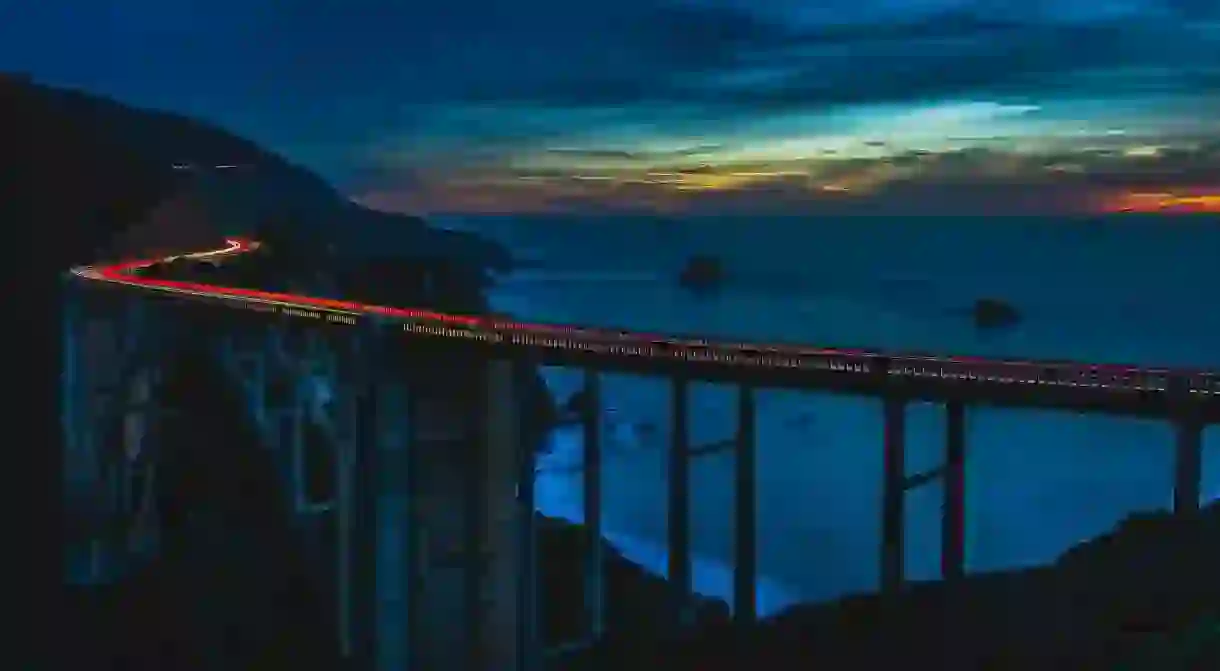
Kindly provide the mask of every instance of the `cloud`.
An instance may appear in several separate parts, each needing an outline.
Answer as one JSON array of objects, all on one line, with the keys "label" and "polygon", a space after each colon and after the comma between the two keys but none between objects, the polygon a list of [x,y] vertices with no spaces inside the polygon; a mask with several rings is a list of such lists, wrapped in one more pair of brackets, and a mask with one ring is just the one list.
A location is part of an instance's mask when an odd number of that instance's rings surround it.
[{"label": "cloud", "polygon": [[[589,167],[670,169],[719,188],[776,189],[795,199],[805,187],[728,176],[729,171],[805,171],[872,184],[943,180],[960,172],[1005,175],[1016,169],[1042,174],[1003,150],[1040,133],[1045,138],[1091,120],[1119,118],[1144,123],[1141,133],[1177,137],[1208,132],[1199,110],[1213,109],[1220,80],[1220,3],[1209,0],[820,0],[587,0],[447,0],[443,2],[275,0],[136,0],[79,14],[78,1],[44,0],[28,11],[12,0],[0,0],[0,60],[54,81],[207,117],[353,184],[441,191],[440,181],[461,182],[466,202],[533,202],[514,181],[511,195],[492,196],[485,180],[493,173],[502,185],[529,171],[550,189],[573,174],[605,176]],[[1215,160],[1167,153],[1140,163],[1092,156],[1066,157],[1115,182],[1196,178],[1214,167]],[[602,186],[590,182],[542,198],[549,203],[603,197]],[[645,198],[652,185],[620,186],[614,194]],[[997,151],[974,155],[952,153],[958,146],[985,145]],[[798,155],[820,159],[809,164],[777,164]]]},{"label": "cloud", "polygon": [[[929,101],[962,96],[1019,100],[1061,95],[1105,96],[1113,93],[1158,91],[1190,96],[1215,83],[1220,67],[1220,42],[1204,33],[1190,33],[1164,7],[1131,5],[1123,13],[1105,12],[1092,22],[1088,3],[1047,3],[1023,13],[1006,4],[1006,13],[991,11],[982,3],[959,3],[944,10],[918,14],[895,11],[888,18],[835,25],[781,21],[749,9],[630,0],[613,5],[583,3],[580,15],[567,9],[538,14],[550,0],[524,0],[519,11],[538,25],[526,26],[519,19],[507,20],[498,34],[487,34],[485,17],[464,28],[471,45],[461,51],[446,49],[444,59],[424,58],[430,49],[442,53],[433,37],[418,45],[419,61],[433,72],[400,92],[404,106],[425,101],[450,107],[493,110],[500,128],[515,128],[517,138],[563,137],[586,128],[621,126],[688,129],[687,135],[710,135],[749,125],[761,117],[846,106]],[[506,124],[513,110],[559,110],[547,129]],[[582,111],[614,110],[617,119],[580,118]],[[621,159],[645,159],[637,149],[628,147]],[[387,133],[396,129],[392,119],[384,127]],[[584,157],[595,158],[596,147]]]},{"label": "cloud", "polygon": [[[851,40],[821,41],[818,31],[786,38],[771,45],[758,44],[739,54],[740,67],[776,73],[770,80],[734,84],[730,69],[701,80],[680,80],[669,98],[674,103],[684,101],[753,112],[788,110],[803,107],[937,99],[965,94],[1002,96],[1045,95],[1058,77],[1072,73],[1145,65],[1179,66],[1183,63],[1220,62],[1219,46],[1175,38],[1172,30],[1163,26],[1133,27],[1124,21],[1104,24],[1007,26],[1002,30],[990,25],[950,31],[935,25],[891,26],[880,38],[862,34]],[[1161,83],[1173,83],[1173,71],[1166,71]],[[1178,85],[1185,91],[1192,83],[1183,81]]]},{"label": "cloud", "polygon": [[662,161],[668,159],[677,159],[705,155],[723,149],[724,145],[701,145],[667,150],[631,150],[596,148],[547,148],[545,153],[580,159],[620,159],[626,161]]},{"label": "cloud", "polygon": [[723,168],[718,168],[714,166],[706,165],[694,166],[696,167],[679,168],[675,169],[676,173],[689,175],[712,174],[716,174],[724,171]]},{"label": "cloud", "polygon": [[[284,5],[265,0],[216,0],[205,5],[180,0],[132,1],[94,22],[93,34],[74,38],[122,43],[110,77],[137,78],[141,72],[163,75],[156,63],[172,63],[186,73],[213,73],[188,82],[202,95],[225,92],[264,101],[309,99],[330,109],[354,105],[392,126],[397,108],[421,104],[477,104],[570,107],[683,105],[748,110],[875,101],[922,99],[980,89],[1011,91],[1035,89],[1041,76],[1143,63],[1177,66],[1220,59],[1220,50],[1208,37],[1184,35],[1181,25],[1217,15],[1215,3],[1202,0],[1108,3],[1063,0],[1026,2],[889,2],[881,0],[818,3],[826,12],[808,12],[809,3],[775,4],[791,11],[789,16],[755,4],[679,3],[669,0],[627,0],[573,3],[567,0],[455,0],[437,3],[397,3],[386,0],[354,0],[344,3],[304,0]],[[68,0],[43,0],[39,13],[46,32],[70,15],[52,10]],[[197,23],[196,35],[182,34]]]},{"label": "cloud", "polygon": [[[189,82],[193,87],[269,98],[306,90],[323,104],[326,96],[343,96],[335,104],[359,104],[356,94],[385,106],[443,102],[579,106],[691,102],[724,106],[763,106],[925,98],[977,88],[1015,88],[1034,84],[1040,75],[1149,62],[1172,66],[1202,60],[1216,64],[1220,50],[1205,37],[1184,35],[1183,23],[1217,16],[1217,3],[1204,0],[1099,3],[1082,0],[1031,0],[1027,2],[898,2],[867,0],[783,4],[788,15],[755,3],[677,2],[670,0],[626,0],[572,3],[568,0],[456,0],[424,4],[369,0],[340,3],[300,0],[287,5],[266,0],[217,0],[204,4],[182,0],[136,0],[93,17],[90,36],[68,26],[67,0],[43,0],[38,11],[41,44],[53,44],[56,29],[79,40],[122,41],[123,56],[113,63],[130,69],[124,80],[157,71],[158,59],[193,73],[209,68],[214,76]],[[776,74],[767,85],[737,86],[717,83],[764,69]],[[826,11],[809,12],[811,3]]]},{"label": "cloud", "polygon": [[578,211],[761,212],[860,214],[958,213],[1023,214],[1093,211],[1129,192],[1214,192],[1216,174],[1220,174],[1220,153],[1213,142],[1190,148],[1172,148],[1144,155],[1104,149],[1035,154],[980,147],[941,152],[909,151],[877,158],[795,160],[778,164],[737,163],[654,170],[611,172],[594,179],[572,179],[572,173],[559,170],[532,174],[515,180],[494,173],[428,181],[413,191],[415,208],[426,212],[473,208],[483,211],[508,211],[515,207],[531,211],[574,210]]}]

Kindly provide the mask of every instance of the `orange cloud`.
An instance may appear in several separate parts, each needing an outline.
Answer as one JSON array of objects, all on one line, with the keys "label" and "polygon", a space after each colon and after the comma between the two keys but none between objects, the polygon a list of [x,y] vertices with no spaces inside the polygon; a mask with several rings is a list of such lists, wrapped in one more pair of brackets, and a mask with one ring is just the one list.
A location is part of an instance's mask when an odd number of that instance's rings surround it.
[{"label": "orange cloud", "polygon": [[1107,212],[1158,213],[1220,213],[1220,193],[1190,193],[1158,192],[1131,192],[1120,194],[1102,208]]}]

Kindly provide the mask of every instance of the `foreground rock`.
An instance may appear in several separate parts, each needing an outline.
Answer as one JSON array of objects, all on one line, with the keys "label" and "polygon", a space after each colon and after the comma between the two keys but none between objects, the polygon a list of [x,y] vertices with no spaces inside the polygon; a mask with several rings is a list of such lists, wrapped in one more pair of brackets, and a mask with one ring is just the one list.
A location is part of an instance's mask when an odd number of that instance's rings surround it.
[{"label": "foreground rock", "polygon": [[1111,533],[1075,547],[1050,567],[972,576],[955,590],[937,582],[911,585],[905,594],[888,603],[877,596],[855,597],[824,605],[796,607],[750,628],[712,627],[642,650],[610,642],[564,667],[570,669],[781,669],[946,668],[976,670],[1113,669],[1126,662],[1143,660],[1145,670],[1220,668],[1220,570],[1220,505],[1212,505],[1196,518],[1177,520],[1161,515],[1132,516]]}]

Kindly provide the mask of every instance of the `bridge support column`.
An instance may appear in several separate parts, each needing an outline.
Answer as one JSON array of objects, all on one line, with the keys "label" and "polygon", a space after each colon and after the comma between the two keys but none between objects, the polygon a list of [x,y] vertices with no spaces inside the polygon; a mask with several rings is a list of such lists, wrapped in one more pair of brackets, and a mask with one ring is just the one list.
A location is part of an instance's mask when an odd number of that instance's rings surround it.
[{"label": "bridge support column", "polygon": [[[414,420],[411,448],[416,451],[408,467],[410,523],[418,527],[418,532],[409,532],[404,545],[407,558],[398,568],[406,572],[408,652],[413,671],[446,671],[452,667],[480,671],[531,671],[539,666],[541,652],[536,627],[535,591],[534,446],[524,442],[521,400],[527,366],[520,360],[486,360],[476,379],[482,383],[478,401],[468,406],[439,387],[412,388],[409,413]],[[382,522],[377,542],[384,547],[392,531]]]},{"label": "bridge support column", "polygon": [[734,567],[733,618],[735,622],[748,624],[757,620],[757,545],[756,438],[755,419],[756,411],[754,389],[748,386],[740,386],[738,398],[738,421],[735,445],[735,466]]},{"label": "bridge support column", "polygon": [[80,368],[82,364],[79,348],[79,330],[82,326],[81,319],[81,292],[72,281],[65,281],[62,295],[64,299],[61,315],[61,344],[60,409],[61,415],[60,420],[65,448],[65,476],[71,485],[75,472],[84,465],[77,462],[78,450],[83,447],[79,438],[81,394]]},{"label": "bridge support column", "polygon": [[[336,536],[341,638],[344,654],[350,656],[362,646],[369,665],[360,668],[393,671],[418,669],[419,624],[418,595],[420,589],[419,522],[416,510],[417,447],[413,397],[414,390],[382,379],[366,389],[361,403],[365,421],[374,422],[360,445],[345,444],[336,466],[339,470],[336,507]],[[376,418],[367,416],[376,406]]]},{"label": "bridge support column", "polygon": [[906,405],[905,400],[887,396],[883,401],[883,485],[880,589],[883,594],[890,595],[897,593],[903,585],[904,576],[905,492],[907,488],[905,473],[905,439]]},{"label": "bridge support column", "polygon": [[1173,510],[1175,514],[1196,514],[1200,508],[1202,469],[1202,431],[1203,425],[1192,416],[1178,418],[1174,423],[1175,440]]},{"label": "bridge support column", "polygon": [[949,400],[946,404],[946,429],[945,462],[943,468],[943,496],[941,526],[941,576],[946,584],[946,606],[943,631],[945,636],[943,644],[946,655],[944,662],[947,669],[965,668],[966,653],[969,643],[959,640],[964,613],[962,600],[965,574],[965,466],[966,417],[964,403]]},{"label": "bridge support column", "polygon": [[1204,425],[1199,415],[1199,402],[1184,380],[1172,380],[1169,391],[1174,405],[1170,418],[1173,424],[1175,436],[1174,471],[1172,506],[1174,514],[1189,515],[1197,513],[1200,507],[1202,472],[1202,433]]},{"label": "bridge support column", "polygon": [[413,661],[416,646],[423,643],[414,633],[419,628],[412,606],[419,584],[415,582],[418,564],[418,518],[416,514],[417,427],[413,387],[394,384],[380,375],[385,334],[373,327],[358,336],[353,353],[357,369],[343,397],[352,401],[342,411],[350,422],[340,418],[339,425],[350,425],[351,431],[340,432],[336,467],[335,536],[338,616],[341,649],[359,671],[418,671]]},{"label": "bridge support column", "polygon": [[126,496],[129,483],[128,444],[128,413],[132,390],[130,385],[137,372],[136,315],[126,303],[120,308],[122,317],[95,324],[99,328],[89,335],[98,349],[90,353],[94,366],[90,395],[90,414],[86,419],[93,434],[93,448],[96,452],[101,497],[97,503],[100,522],[94,547],[94,571],[100,581],[108,582],[121,576],[128,567],[127,541],[130,530]]},{"label": "bridge support column", "polygon": [[964,404],[951,400],[946,406],[946,439],[941,537],[941,576],[945,581],[957,581],[963,578],[965,573],[965,473],[966,417]]},{"label": "bridge support column", "polygon": [[692,587],[690,536],[690,452],[688,403],[689,383],[685,378],[677,377],[672,380],[670,445],[668,455],[667,483],[668,487],[667,531],[668,579],[674,601],[672,608],[676,620],[675,625],[678,629],[691,625],[693,619],[691,609]]},{"label": "bridge support column", "polygon": [[64,463],[68,513],[71,524],[66,578],[73,582],[98,583],[111,581],[157,550],[155,515],[150,489],[154,473],[148,453],[154,434],[157,373],[154,340],[143,333],[148,327],[139,308],[128,303],[106,305],[110,312],[102,312],[93,297],[81,287],[71,287],[66,293],[63,333],[62,420],[67,450]]},{"label": "bridge support column", "polygon": [[[515,489],[516,519],[511,525],[515,546],[515,562],[517,567],[515,591],[514,671],[536,671],[542,668],[543,662],[542,636],[539,627],[539,564],[535,489],[537,474],[535,445],[526,441],[522,418],[518,415],[515,435],[517,440]],[[527,377],[533,371],[519,363],[512,370],[512,381],[516,402],[514,407],[518,413],[526,406],[524,402]],[[507,589],[514,576],[507,573],[499,574]],[[596,500],[600,503],[600,491]]]},{"label": "bridge support column", "polygon": [[160,448],[160,426],[166,410],[161,405],[161,389],[165,373],[163,366],[169,340],[165,319],[157,319],[158,311],[145,301],[137,298],[128,301],[123,327],[123,377],[119,382],[121,390],[119,396],[122,430],[122,445],[119,467],[121,486],[120,513],[128,520],[124,541],[128,562],[147,561],[159,551],[160,527],[154,485]]},{"label": "bridge support column", "polygon": [[95,409],[94,398],[90,391],[93,384],[90,364],[97,366],[96,358],[83,351],[90,345],[84,304],[86,296],[82,288],[68,279],[64,292],[65,302],[62,314],[62,327],[61,422],[64,438],[64,472],[67,520],[69,531],[66,562],[67,581],[88,583],[101,581],[101,539],[98,533],[100,505],[104,488],[102,461],[94,425]]},{"label": "bridge support column", "polygon": [[966,413],[964,404],[959,401],[946,401],[946,439],[943,466],[909,476],[905,475],[905,402],[900,399],[885,399],[883,409],[884,431],[884,461],[882,547],[881,559],[882,571],[881,589],[885,593],[900,590],[905,579],[903,562],[904,558],[905,496],[907,492],[942,478],[944,486],[941,523],[941,578],[952,583],[965,576],[965,475]]},{"label": "bridge support column", "polygon": [[270,433],[270,423],[275,419],[268,414],[267,395],[269,368],[265,346],[260,346],[251,351],[243,348],[233,336],[227,334],[221,338],[218,346],[217,356],[228,374],[237,384],[255,425],[264,441]]},{"label": "bridge support column", "polygon": [[[316,431],[320,418],[314,416],[313,405],[316,401],[308,386],[315,382],[309,377],[302,374],[293,380],[291,402],[281,411],[284,415],[279,427],[279,443],[277,447],[283,450],[290,469],[291,493],[294,513],[300,516],[324,514],[333,511],[333,501],[315,499],[314,483],[318,476],[314,471],[318,466],[311,457],[311,451],[317,448],[316,441],[310,441],[309,432]],[[337,452],[343,440],[332,431],[326,437],[332,444],[327,447]]]},{"label": "bridge support column", "polygon": [[586,402],[582,411],[583,443],[582,475],[583,479],[583,517],[586,531],[589,539],[584,560],[585,582],[585,602],[589,641],[594,642],[604,634],[604,576],[605,569],[602,538],[602,487],[601,408],[600,376],[595,369],[585,369],[583,395]]},{"label": "bridge support column", "polygon": [[525,367],[517,360],[492,360],[486,372],[486,402],[480,458],[473,464],[471,512],[468,518],[466,552],[476,555],[466,562],[470,650],[469,668],[479,671],[532,671],[540,660],[534,603],[536,579],[533,491],[534,483],[533,447],[523,441],[521,412]]},{"label": "bridge support column", "polygon": [[124,540],[126,554],[133,559],[148,557],[156,552],[159,544],[158,512],[155,505],[154,484],[158,446],[156,442],[161,411],[158,405],[158,389],[161,376],[161,369],[151,366],[140,369],[130,380],[127,386],[127,403],[122,416],[122,454],[118,465],[119,495],[119,512],[128,522]]},{"label": "bridge support column", "polygon": [[[351,399],[352,431],[347,443],[341,446],[336,461],[336,593],[340,650],[356,671],[371,671],[378,668],[378,642],[387,633],[379,630],[376,611],[378,530],[376,473],[380,465],[377,423],[379,411],[375,380],[371,373],[377,364],[375,351],[358,351],[354,361],[357,371],[346,390]],[[368,340],[376,337],[376,333],[363,333],[354,337]]]}]

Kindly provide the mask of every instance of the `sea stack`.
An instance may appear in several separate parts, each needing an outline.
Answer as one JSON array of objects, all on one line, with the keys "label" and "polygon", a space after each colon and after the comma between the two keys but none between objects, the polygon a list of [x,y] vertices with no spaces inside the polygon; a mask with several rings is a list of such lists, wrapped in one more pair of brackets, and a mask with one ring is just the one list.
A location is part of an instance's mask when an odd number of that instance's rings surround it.
[{"label": "sea stack", "polygon": [[1022,319],[1019,311],[1012,305],[999,299],[983,298],[975,301],[971,309],[971,314],[976,328],[983,330],[1006,328],[1016,325]]},{"label": "sea stack", "polygon": [[722,284],[725,278],[725,271],[722,262],[716,257],[705,255],[695,255],[690,257],[679,275],[678,281],[682,287],[693,292],[706,294],[717,290]]}]

